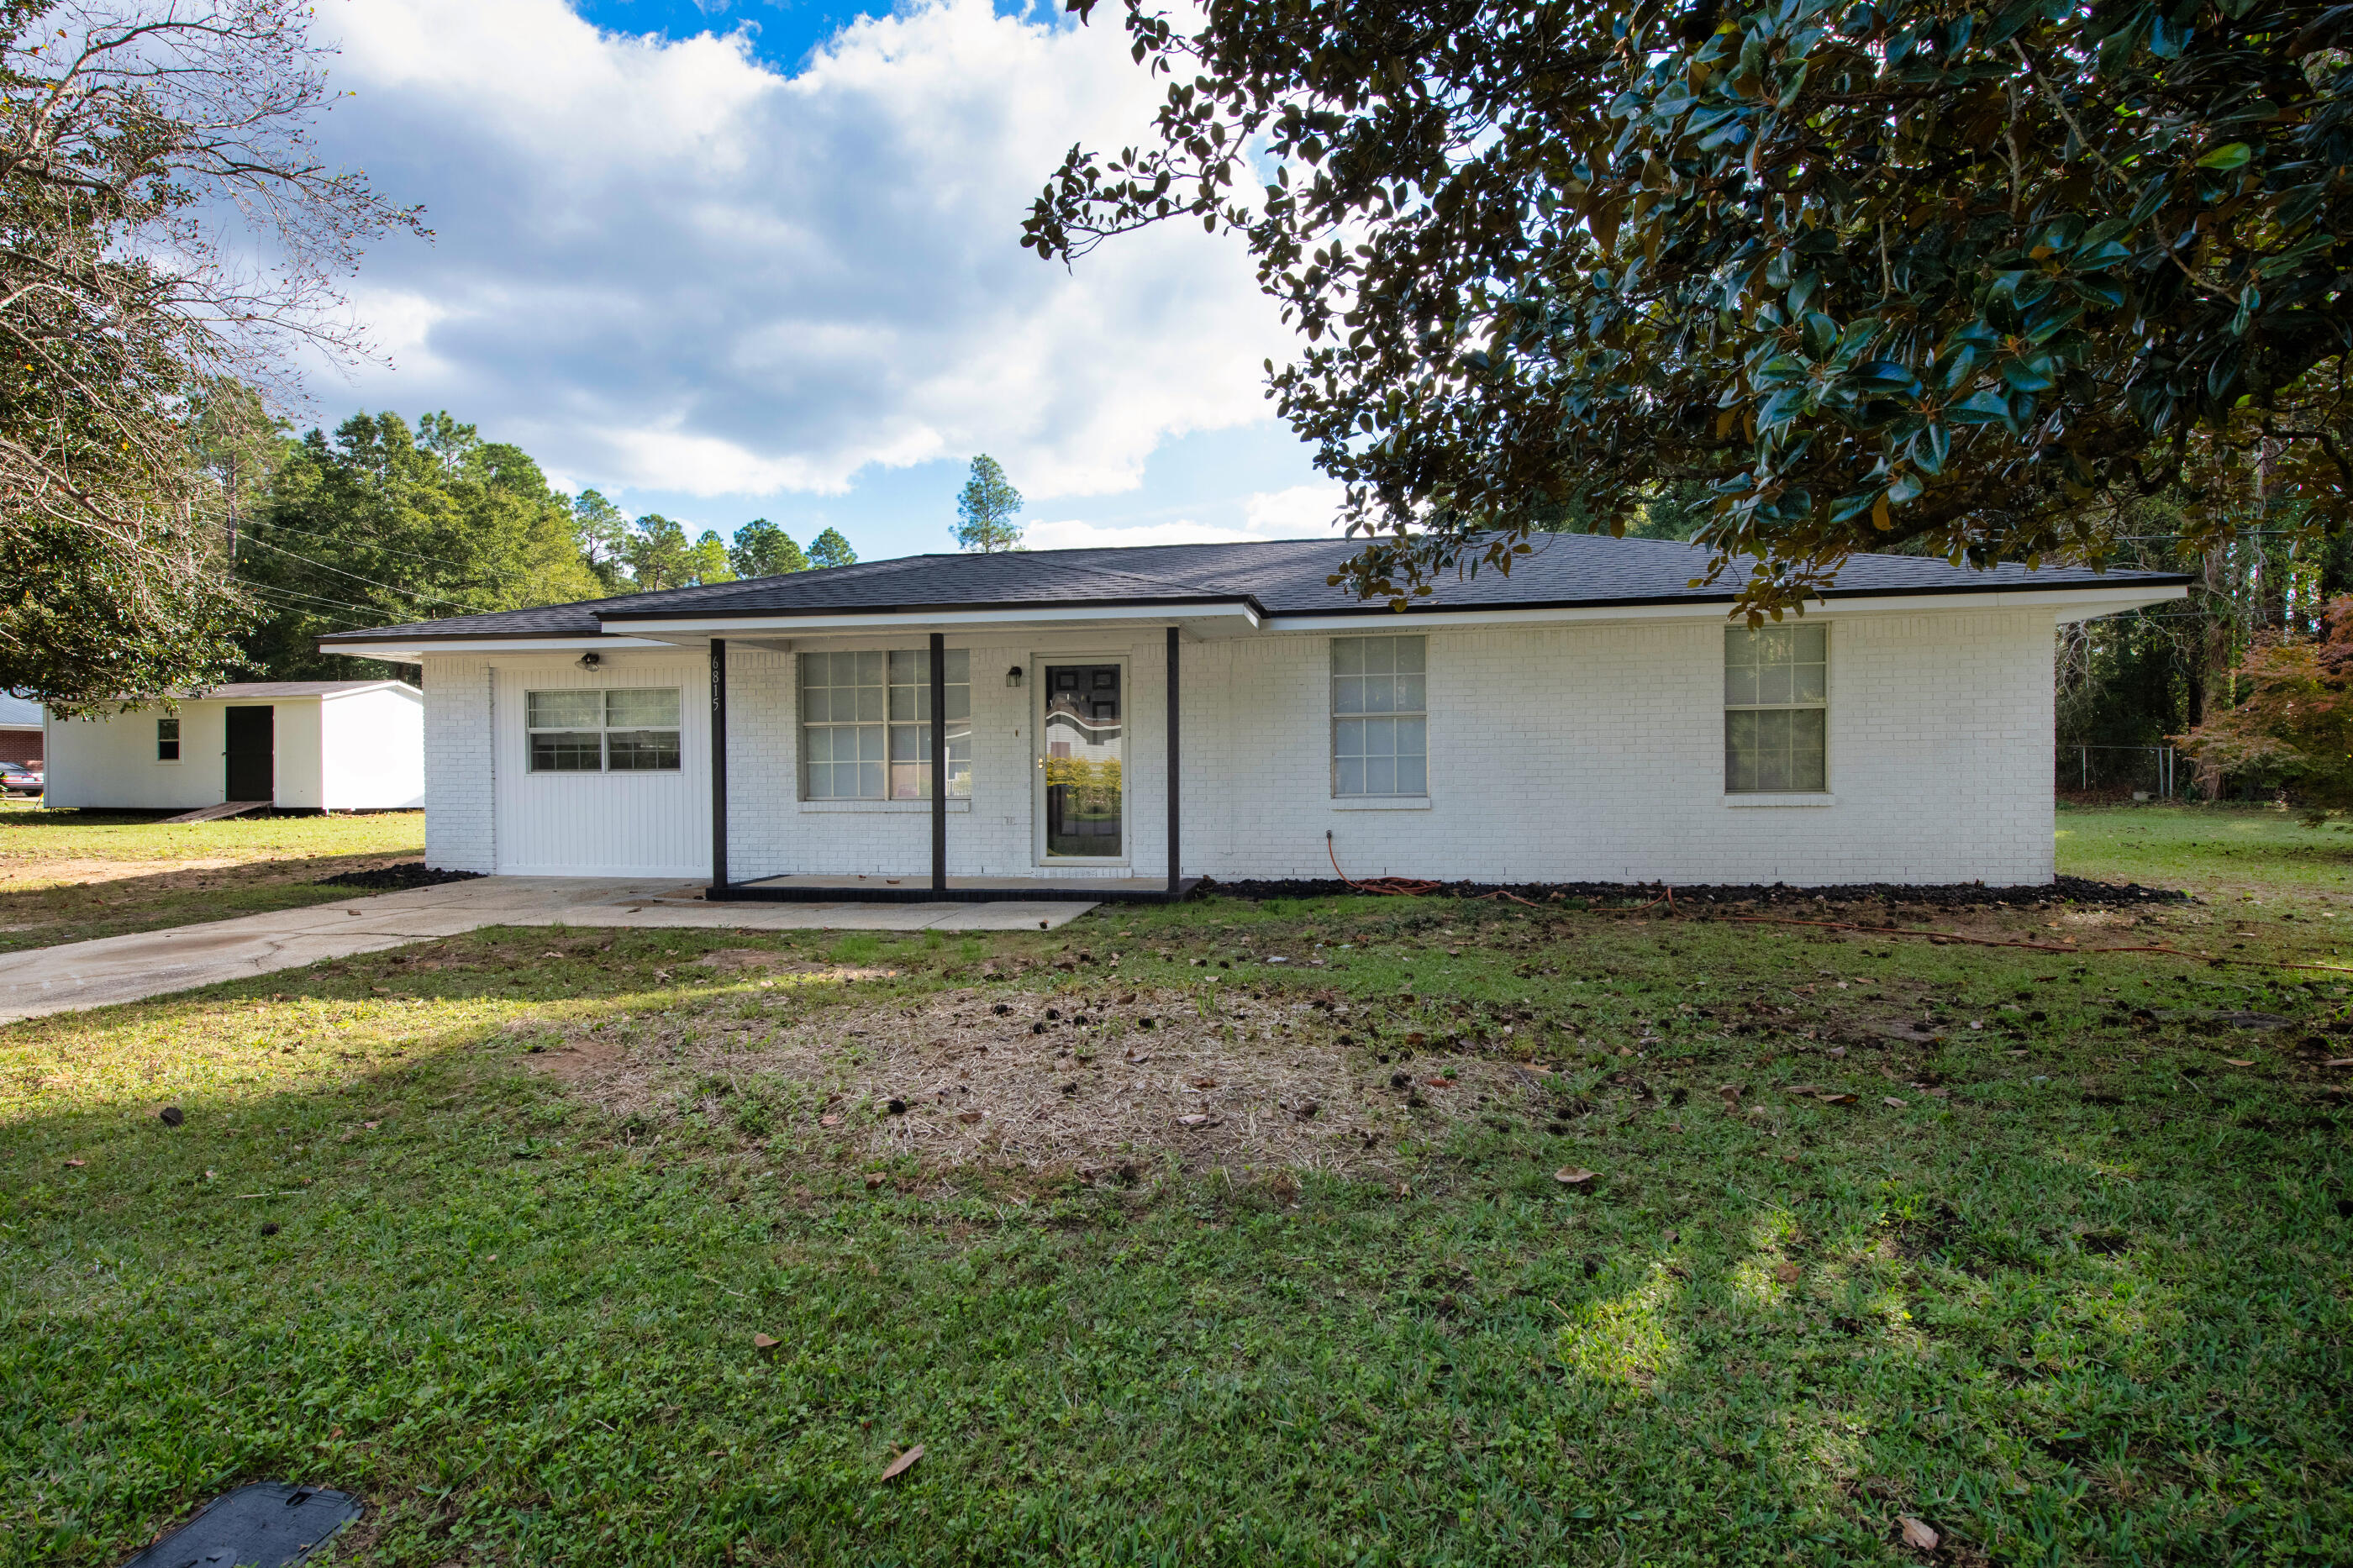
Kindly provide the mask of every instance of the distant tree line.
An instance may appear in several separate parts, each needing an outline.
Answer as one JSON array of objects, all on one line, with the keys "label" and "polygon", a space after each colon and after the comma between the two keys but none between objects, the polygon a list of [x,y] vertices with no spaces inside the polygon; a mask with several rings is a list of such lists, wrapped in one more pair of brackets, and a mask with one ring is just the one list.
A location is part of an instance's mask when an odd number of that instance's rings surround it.
[{"label": "distant tree line", "polygon": [[552,488],[537,463],[516,445],[488,440],[445,412],[425,416],[413,428],[398,413],[355,414],[334,429],[293,437],[248,397],[224,410],[207,432],[206,472],[219,489],[236,586],[251,600],[252,622],[236,641],[248,672],[273,679],[331,679],[361,673],[360,662],[316,651],[316,637],[327,632],[649,592],[854,563],[857,554],[838,529],[826,528],[805,549],[774,521],[756,518],[725,539],[713,528],[691,538],[682,523],[657,513],[631,518],[596,489],[569,496]]}]

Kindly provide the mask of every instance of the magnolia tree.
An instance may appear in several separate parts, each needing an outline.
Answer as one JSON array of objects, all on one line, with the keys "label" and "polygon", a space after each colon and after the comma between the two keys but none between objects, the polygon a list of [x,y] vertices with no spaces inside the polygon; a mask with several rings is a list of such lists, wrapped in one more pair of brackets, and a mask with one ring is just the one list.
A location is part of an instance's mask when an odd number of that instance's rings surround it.
[{"label": "magnolia tree", "polygon": [[2353,8],[2267,0],[1775,0],[1767,5],[1262,0],[1174,9],[1124,0],[1134,55],[1168,82],[1155,144],[1110,155],[1075,147],[1031,211],[1024,239],[1044,258],[1073,259],[1117,232],[1176,219],[1239,236],[1306,346],[1293,364],[1269,368],[1280,408],[1344,488],[1350,530],[1371,536],[1345,575],[1362,593],[1405,604],[1443,569],[1508,566],[1535,529],[1636,527],[1660,495],[1702,497],[1698,531],[1756,614],[1802,602],[1852,551],[1905,546],[1968,561],[2102,558],[2136,499],[2163,493],[2184,503],[2193,551],[2253,524],[2328,531],[2348,518],[2347,354],[2351,345]]},{"label": "magnolia tree", "polygon": [[126,0],[121,5],[0,3],[0,687],[27,691],[62,709],[216,679],[231,659],[245,605],[227,578],[219,526],[240,488],[210,483],[229,385],[280,385],[298,346],[348,359],[368,349],[343,310],[341,288],[366,239],[396,226],[424,234],[417,211],[387,205],[357,173],[326,168],[311,142],[311,122],[332,97],[300,0]]}]

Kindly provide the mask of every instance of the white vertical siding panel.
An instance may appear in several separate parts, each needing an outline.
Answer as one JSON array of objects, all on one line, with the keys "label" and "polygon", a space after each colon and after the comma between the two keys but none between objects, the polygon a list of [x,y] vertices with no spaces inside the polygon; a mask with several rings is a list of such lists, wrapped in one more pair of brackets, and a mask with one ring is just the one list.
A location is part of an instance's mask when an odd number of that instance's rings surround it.
[{"label": "white vertical siding panel", "polygon": [[[592,670],[565,659],[497,661],[495,668],[495,858],[499,871],[520,875],[634,875],[707,877],[710,871],[709,685],[707,661],[700,656],[614,656]],[[533,773],[527,769],[526,694],[529,690],[657,687],[680,689],[681,767],[675,773]]]},{"label": "white vertical siding panel", "polygon": [[331,810],[413,809],[424,805],[424,702],[419,695],[402,687],[385,687],[372,690],[328,696],[321,701],[322,805]]}]

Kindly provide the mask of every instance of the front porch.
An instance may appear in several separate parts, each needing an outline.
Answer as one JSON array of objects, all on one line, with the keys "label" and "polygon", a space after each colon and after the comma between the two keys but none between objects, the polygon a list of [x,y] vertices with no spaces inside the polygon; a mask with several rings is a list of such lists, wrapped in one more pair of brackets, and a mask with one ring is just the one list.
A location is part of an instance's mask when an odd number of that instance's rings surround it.
[{"label": "front porch", "polygon": [[1174,892],[1165,879],[1131,877],[1092,879],[1050,883],[1040,878],[949,876],[941,889],[924,878],[845,877],[806,874],[773,877],[733,883],[716,897],[743,901],[836,901],[848,897],[862,902],[1015,902],[1078,900],[1098,902],[1166,902],[1182,899],[1198,886],[1199,878],[1180,878]]},{"label": "front porch", "polygon": [[[731,876],[731,805],[729,794],[728,639],[715,636],[709,640],[712,876],[705,898],[717,902],[1021,902],[1045,900],[1174,902],[1189,895],[1201,879],[1182,875],[1179,771],[1179,627],[1165,627],[1165,722],[1161,759],[1166,811],[1166,876],[1136,876],[1080,855],[1060,868],[1048,857],[1032,874],[950,875],[951,819],[969,819],[971,799],[960,796],[951,811],[948,681],[945,633],[928,633],[928,746],[930,852],[928,872],[911,866],[903,875],[789,873],[736,879]],[[1118,720],[1126,736],[1135,734],[1134,715],[1122,710]],[[1118,825],[1131,841],[1141,823]],[[1047,767],[1047,749],[1040,740],[1039,767]]]}]

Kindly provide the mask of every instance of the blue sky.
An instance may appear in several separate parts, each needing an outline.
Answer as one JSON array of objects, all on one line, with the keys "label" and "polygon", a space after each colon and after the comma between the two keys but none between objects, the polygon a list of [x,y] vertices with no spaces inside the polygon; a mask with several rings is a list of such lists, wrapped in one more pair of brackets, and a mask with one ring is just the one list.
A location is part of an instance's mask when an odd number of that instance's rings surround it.
[{"label": "blue sky", "polygon": [[[779,0],[712,0],[708,5],[691,0],[584,0],[573,6],[576,13],[601,28],[621,33],[685,38],[707,32],[729,32],[742,26],[753,36],[759,57],[787,70],[798,68],[812,49],[860,16],[888,16],[892,7],[888,5],[849,5],[783,3]],[[998,10],[1019,15],[1025,7],[999,5]]]},{"label": "blue sky", "polygon": [[866,558],[949,548],[955,498],[972,454],[991,452],[1031,500],[1024,515],[1036,545],[1291,536],[1324,531],[1335,498],[1287,431],[1266,416],[1262,361],[1294,352],[1237,244],[1184,230],[1126,237],[1065,272],[1018,247],[1026,206],[1071,142],[1119,145],[1146,134],[1155,91],[1127,57],[1113,13],[1082,29],[1055,9],[938,0],[874,11],[731,0],[344,0],[319,7],[318,35],[341,45],[333,81],[357,93],[328,117],[322,140],[392,198],[424,203],[434,243],[387,238],[368,254],[353,300],[391,363],[311,378],[312,418],[331,424],[354,407],[448,411],[537,456],[557,483],[723,532],[764,515],[803,540],[837,526]]}]

